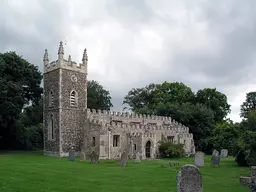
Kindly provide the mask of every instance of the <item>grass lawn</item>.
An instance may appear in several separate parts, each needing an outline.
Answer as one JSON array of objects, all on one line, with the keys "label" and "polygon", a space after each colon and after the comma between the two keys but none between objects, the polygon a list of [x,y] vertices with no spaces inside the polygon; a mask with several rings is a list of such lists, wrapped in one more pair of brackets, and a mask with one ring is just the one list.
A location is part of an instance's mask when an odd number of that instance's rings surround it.
[{"label": "grass lawn", "polygon": [[[73,192],[134,192],[139,192],[143,191],[150,192],[176,192],[176,174],[179,167],[163,168],[159,165],[170,162],[170,160],[160,160],[144,161],[140,164],[135,164],[131,160],[126,167],[120,167],[118,161],[101,161],[96,166],[87,162],[80,162],[78,157],[76,162],[70,162],[65,158],[47,157],[37,153],[10,153],[8,154],[0,154],[0,192]],[[239,168],[232,158],[221,159],[221,168],[212,168],[209,166],[210,162],[210,157],[206,157],[205,168],[200,168],[203,178],[203,184],[204,192],[248,192],[248,188],[240,186],[239,181],[239,176],[246,176],[250,174],[249,168]],[[193,158],[184,158],[180,160],[180,165],[193,163]]]}]

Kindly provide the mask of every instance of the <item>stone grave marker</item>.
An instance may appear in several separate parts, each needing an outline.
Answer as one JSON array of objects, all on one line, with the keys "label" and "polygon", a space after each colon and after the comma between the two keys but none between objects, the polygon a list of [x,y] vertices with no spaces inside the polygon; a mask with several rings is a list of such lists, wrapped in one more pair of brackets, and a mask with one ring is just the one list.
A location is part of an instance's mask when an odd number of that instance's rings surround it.
[{"label": "stone grave marker", "polygon": [[228,150],[227,149],[223,149],[222,148],[220,157],[223,157],[224,158],[228,157]]},{"label": "stone grave marker", "polygon": [[218,151],[215,149],[214,148],[212,155],[213,156],[214,155],[218,155],[219,157],[219,151]]},{"label": "stone grave marker", "polygon": [[139,152],[137,152],[136,155],[135,163],[140,163],[141,162],[141,158],[140,160],[141,156]]},{"label": "stone grave marker", "polygon": [[218,152],[216,153],[214,153],[211,158],[211,166],[214,167],[219,167],[220,165],[219,166],[220,162],[220,157]]},{"label": "stone grave marker", "polygon": [[182,166],[179,170],[177,176],[177,191],[180,192],[203,192],[202,179],[202,178],[201,174],[199,170],[196,166],[187,164],[187,165]]},{"label": "stone grave marker", "polygon": [[75,160],[75,149],[74,151],[73,146],[70,151],[69,149],[69,159],[68,157],[69,161],[70,161],[74,162]]},{"label": "stone grave marker", "polygon": [[80,161],[85,161],[86,160],[86,156],[84,152],[81,152],[80,155]]},{"label": "stone grave marker", "polygon": [[121,155],[120,165],[122,166],[126,166],[128,160],[128,156],[129,154],[127,150],[125,150]]},{"label": "stone grave marker", "polygon": [[204,167],[204,156],[205,156],[203,152],[197,152],[195,155],[194,161],[195,165],[195,166],[200,167]]},{"label": "stone grave marker", "polygon": [[93,152],[90,154],[91,163],[96,164],[98,162],[99,156],[95,151],[91,151]]},{"label": "stone grave marker", "polygon": [[129,154],[129,152],[131,148],[132,140],[131,142],[131,138],[128,134],[128,143],[125,148],[122,154],[121,155],[120,165],[122,166],[126,166],[128,160]]},{"label": "stone grave marker", "polygon": [[256,192],[256,166],[252,166],[251,169],[251,175],[250,177],[246,177],[242,176],[240,178],[240,184],[243,186],[245,186],[249,187],[250,191],[251,192]]}]

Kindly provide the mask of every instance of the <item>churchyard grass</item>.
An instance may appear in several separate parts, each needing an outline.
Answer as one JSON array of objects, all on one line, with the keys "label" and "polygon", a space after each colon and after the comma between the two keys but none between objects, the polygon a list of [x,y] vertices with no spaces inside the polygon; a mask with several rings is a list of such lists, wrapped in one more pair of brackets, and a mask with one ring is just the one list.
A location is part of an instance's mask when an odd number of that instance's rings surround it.
[{"label": "churchyard grass", "polygon": [[[179,167],[185,164],[193,164],[193,158],[185,158],[179,159],[179,166],[168,167],[166,168],[161,167],[162,164],[168,164],[170,161],[177,162],[177,160],[169,159],[159,160],[143,161],[139,164],[134,163],[134,161],[129,161],[126,167],[121,167],[119,161],[100,161],[99,164],[92,164],[88,161],[84,162],[80,162],[78,156],[75,162],[69,162],[67,158],[60,158],[43,156],[41,153],[9,153],[5,154],[0,154],[0,192],[55,192],[59,191],[64,192],[68,192],[72,191],[77,192],[81,191],[92,192],[141,192],[139,191],[155,192],[159,191],[164,192],[176,192],[176,175]],[[219,168],[214,168],[210,167],[210,156],[205,156],[205,167],[200,169],[203,179],[203,188],[205,192],[225,192],[229,191],[236,192],[247,192],[249,188],[240,186],[239,179],[240,176],[249,176],[250,172],[249,168],[239,168],[231,157],[221,159]]]}]

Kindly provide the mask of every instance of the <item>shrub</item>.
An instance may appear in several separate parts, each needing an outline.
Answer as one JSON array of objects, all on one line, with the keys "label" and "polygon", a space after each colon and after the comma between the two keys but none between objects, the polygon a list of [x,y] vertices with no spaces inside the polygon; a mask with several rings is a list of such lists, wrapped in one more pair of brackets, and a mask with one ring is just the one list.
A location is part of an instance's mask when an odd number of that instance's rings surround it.
[{"label": "shrub", "polygon": [[163,141],[161,141],[159,147],[159,151],[162,157],[180,157],[184,155],[185,151],[184,149],[184,145],[182,144],[174,144],[169,142]]},{"label": "shrub", "polygon": [[237,155],[235,160],[238,165],[241,166],[249,166],[247,164],[245,151],[241,150],[237,153],[239,154]]},{"label": "shrub", "polygon": [[256,165],[256,132],[248,131],[246,131],[241,137],[238,142],[238,145],[239,151],[236,157],[236,161],[239,166],[252,166]]}]

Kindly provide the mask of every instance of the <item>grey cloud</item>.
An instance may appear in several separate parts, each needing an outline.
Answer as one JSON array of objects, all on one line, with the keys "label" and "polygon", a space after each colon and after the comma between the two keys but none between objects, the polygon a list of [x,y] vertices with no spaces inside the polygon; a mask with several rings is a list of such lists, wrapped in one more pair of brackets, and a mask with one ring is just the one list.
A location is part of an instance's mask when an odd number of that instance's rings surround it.
[{"label": "grey cloud", "polygon": [[[32,18],[28,21],[22,19],[22,15],[18,15],[15,11],[12,10],[11,5],[4,3],[2,9],[7,10],[3,13],[5,13],[5,20],[0,25],[1,42],[0,47],[0,51],[5,49],[9,47],[15,48],[17,53],[21,55],[35,65],[39,66],[40,71],[44,71],[43,70],[42,60],[45,48],[49,48],[49,53],[56,53],[55,58],[57,55],[56,45],[58,46],[59,40],[65,38],[65,32],[69,30],[69,28],[66,28],[67,22],[66,24],[64,19],[66,6],[59,6],[58,1],[38,1],[41,7],[41,12],[39,12]],[[30,32],[31,29],[35,29],[35,31],[32,35]],[[8,23],[13,23],[13,25],[8,25]],[[25,15],[27,14],[23,13]]]},{"label": "grey cloud", "polygon": [[107,2],[106,7],[110,16],[117,18],[121,23],[123,25],[129,26],[132,31],[133,29],[138,27],[141,25],[149,23],[152,18],[153,18],[155,14],[153,10],[151,9],[146,0],[133,0],[129,1],[123,0],[115,0],[111,2],[113,3],[108,3]]},{"label": "grey cloud", "polygon": [[[62,1],[57,1],[39,1],[41,9],[30,18],[24,19],[23,16],[13,11],[7,3],[0,2],[0,52],[4,51],[8,48],[15,48],[18,54],[22,55],[32,63],[39,66],[41,72],[43,68],[42,63],[43,52],[45,48],[49,49],[50,60],[56,59],[59,41],[73,32],[69,25],[74,24],[79,27],[97,27],[103,24],[107,16],[121,25],[128,35],[122,39],[113,40],[109,46],[111,50],[107,56],[105,65],[109,65],[106,72],[107,76],[103,77],[96,73],[90,73],[88,78],[98,80],[111,92],[115,109],[119,110],[124,97],[131,88],[144,86],[152,82],[159,83],[165,81],[181,81],[196,90],[208,87],[216,87],[232,98],[236,93],[229,88],[251,81],[255,80],[255,76],[249,77],[245,74],[249,71],[256,70],[253,66],[255,62],[256,38],[256,12],[252,9],[256,8],[256,0],[240,1],[236,0],[230,1],[206,1],[189,5],[189,1],[159,1],[159,3],[170,9],[171,14],[179,13],[178,8],[182,8],[181,13],[185,12],[183,18],[174,18],[169,14],[161,14],[161,8],[150,5],[150,1],[135,0],[131,1],[121,0],[106,1],[105,7],[106,11],[101,16],[100,11],[95,16],[85,17],[82,7],[88,5],[82,3],[76,18],[69,18],[69,7]],[[159,62],[139,58],[133,51],[133,37],[139,35],[143,26],[153,30],[164,39],[162,53],[155,53],[157,58],[167,57]],[[213,54],[213,50],[210,45],[198,47],[195,40],[195,49],[183,49],[189,42],[180,42],[181,49],[174,49],[178,45],[173,43],[176,36],[172,34],[175,30],[185,31],[194,29],[191,15],[197,15],[197,23],[203,23],[208,27],[204,34],[218,41],[217,54]],[[154,68],[155,65],[162,65],[158,69]],[[234,108],[236,113],[238,104]],[[175,7],[176,2],[180,5]],[[198,42],[202,41],[199,37]],[[190,31],[184,34],[188,35]]]}]

